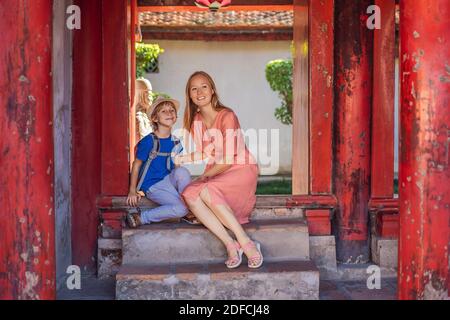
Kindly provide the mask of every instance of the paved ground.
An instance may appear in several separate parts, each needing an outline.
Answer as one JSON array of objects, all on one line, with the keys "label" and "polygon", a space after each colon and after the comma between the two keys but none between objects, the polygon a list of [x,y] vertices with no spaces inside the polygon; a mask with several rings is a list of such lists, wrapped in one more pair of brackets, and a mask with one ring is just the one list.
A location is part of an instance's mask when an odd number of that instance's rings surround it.
[{"label": "paved ground", "polygon": [[[369,290],[366,285],[366,281],[340,281],[322,280],[320,283],[320,300],[391,300],[396,299],[396,279],[391,278],[382,280],[380,289]],[[113,300],[115,297],[115,279],[113,278],[102,280],[97,279],[95,276],[83,276],[81,283],[81,290],[69,290],[66,288],[59,290],[57,298],[63,300]]]},{"label": "paved ground", "polygon": [[358,281],[336,281],[322,280],[320,283],[319,295],[321,300],[396,300],[397,285],[397,281],[394,277],[388,279],[382,279],[380,285],[380,289],[375,289],[369,290],[366,284],[366,280]]}]

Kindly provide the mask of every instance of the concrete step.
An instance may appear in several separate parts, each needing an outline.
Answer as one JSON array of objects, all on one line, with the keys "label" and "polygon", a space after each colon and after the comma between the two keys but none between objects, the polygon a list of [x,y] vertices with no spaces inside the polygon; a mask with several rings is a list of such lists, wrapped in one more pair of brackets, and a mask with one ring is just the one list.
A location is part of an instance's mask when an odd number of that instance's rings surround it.
[{"label": "concrete step", "polygon": [[304,219],[304,212],[302,208],[295,207],[291,208],[284,206],[269,206],[261,205],[255,207],[250,217],[252,221],[256,220],[273,219]]},{"label": "concrete step", "polygon": [[277,262],[267,262],[259,269],[250,269],[244,263],[237,269],[228,269],[223,263],[211,264],[193,264],[146,266],[123,265],[116,277],[116,300],[180,300],[184,299],[188,300],[211,299],[219,300],[236,299],[242,300],[259,299],[276,299],[317,300],[319,296],[319,272],[312,261],[281,261]]},{"label": "concrete step", "polygon": [[[203,226],[195,226],[184,223],[159,223],[141,227],[137,229],[126,229],[122,230],[123,256],[123,264],[146,265],[155,265],[167,263],[194,263],[223,262],[226,258],[226,250],[219,240],[208,230]],[[267,261],[284,260],[309,260],[309,236],[306,221],[297,219],[279,219],[277,220],[267,220],[253,221],[243,226],[251,238],[261,243],[263,255]]]}]

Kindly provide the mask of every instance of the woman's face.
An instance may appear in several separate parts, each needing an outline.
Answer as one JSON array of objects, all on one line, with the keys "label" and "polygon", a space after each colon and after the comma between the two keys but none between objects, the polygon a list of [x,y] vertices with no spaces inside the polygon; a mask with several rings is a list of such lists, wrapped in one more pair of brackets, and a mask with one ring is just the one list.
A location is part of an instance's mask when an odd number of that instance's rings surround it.
[{"label": "woman's face", "polygon": [[211,100],[214,93],[209,82],[207,78],[202,75],[197,75],[191,79],[189,90],[189,94],[192,101],[200,108],[207,106],[211,104]]}]

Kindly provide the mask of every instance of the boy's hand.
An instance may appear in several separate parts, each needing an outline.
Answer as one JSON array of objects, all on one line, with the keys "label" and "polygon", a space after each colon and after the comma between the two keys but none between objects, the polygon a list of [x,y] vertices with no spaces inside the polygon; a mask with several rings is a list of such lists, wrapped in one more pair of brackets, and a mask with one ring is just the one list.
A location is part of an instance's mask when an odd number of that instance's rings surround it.
[{"label": "boy's hand", "polygon": [[138,193],[135,191],[130,191],[127,198],[127,204],[133,207],[136,207],[140,200],[142,196]]}]

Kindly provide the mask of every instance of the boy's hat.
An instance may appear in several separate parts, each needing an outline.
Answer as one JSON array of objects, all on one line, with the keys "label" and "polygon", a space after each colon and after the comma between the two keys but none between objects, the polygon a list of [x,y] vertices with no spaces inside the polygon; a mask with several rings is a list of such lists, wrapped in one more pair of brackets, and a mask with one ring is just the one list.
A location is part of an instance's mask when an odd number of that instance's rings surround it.
[{"label": "boy's hat", "polygon": [[156,108],[156,107],[162,103],[167,102],[172,103],[175,107],[177,114],[179,110],[179,103],[178,101],[174,99],[158,97],[152,104],[149,108],[147,112],[148,117],[151,118],[152,114]]}]

